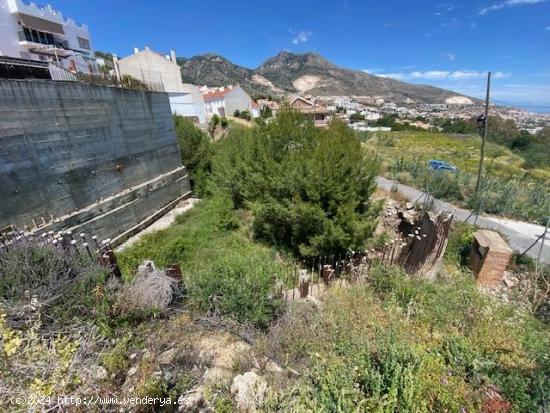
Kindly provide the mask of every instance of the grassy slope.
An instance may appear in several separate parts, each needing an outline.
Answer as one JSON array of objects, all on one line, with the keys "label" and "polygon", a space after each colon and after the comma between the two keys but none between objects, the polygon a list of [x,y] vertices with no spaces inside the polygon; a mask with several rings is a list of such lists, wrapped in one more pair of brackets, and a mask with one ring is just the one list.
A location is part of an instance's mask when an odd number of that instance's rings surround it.
[{"label": "grassy slope", "polygon": [[281,276],[286,272],[281,263],[275,259],[275,251],[252,241],[246,223],[246,213],[232,210],[228,199],[220,197],[202,201],[191,210],[177,217],[176,223],[167,229],[147,235],[136,244],[117,255],[125,278],[131,278],[132,273],[144,259],[153,260],[158,267],[165,267],[178,263],[182,269],[187,296],[191,307],[201,311],[212,312],[228,315],[242,322],[251,322],[260,327],[265,327],[280,308],[280,301],[270,299],[276,280],[275,275]]},{"label": "grassy slope", "polygon": [[[285,312],[276,324],[271,323],[275,309],[265,298],[273,288],[273,279],[265,275],[282,269],[274,251],[253,241],[246,223],[246,214],[233,212],[222,199],[204,200],[192,210],[178,218],[177,223],[168,229],[148,236],[119,257],[126,274],[143,259],[152,258],[161,266],[179,261],[184,271],[190,303],[200,310],[212,310],[211,297],[216,295],[220,301],[216,309],[241,321],[251,321],[270,330],[264,340],[267,350],[305,373],[300,380],[274,394],[267,410],[292,411],[346,411],[360,405],[359,411],[458,411],[463,406],[474,412],[484,406],[483,389],[492,384],[497,384],[506,402],[511,401],[512,411],[532,411],[541,401],[541,388],[547,385],[549,332],[547,327],[511,306],[500,304],[476,291],[473,281],[468,276],[458,276],[455,280],[431,282],[410,279],[395,268],[379,268],[371,271],[370,282],[365,286],[332,292],[327,296],[323,313],[316,309]],[[449,245],[449,261],[454,263],[466,241],[454,240]]]},{"label": "grassy slope", "polygon": [[[425,160],[434,159],[444,160],[458,167],[461,171],[469,173],[476,173],[479,164],[481,140],[475,136],[453,136],[441,133],[423,132],[410,132],[393,132],[376,134],[379,138],[373,136],[365,143],[366,147],[374,150],[381,155],[385,162],[402,157]],[[525,174],[527,170],[523,168],[524,161],[522,157],[499,145],[489,142],[486,146],[486,152],[485,165],[490,175],[504,177],[512,177]],[[532,176],[541,180],[550,179],[550,171],[541,169],[531,171]]]},{"label": "grassy slope", "polygon": [[[282,269],[274,251],[251,240],[246,213],[232,211],[224,199],[204,200],[194,209],[178,218],[177,223],[167,230],[148,236],[121,255],[120,261],[127,276],[143,259],[153,259],[160,267],[177,262],[182,266],[191,304],[201,310],[217,310],[243,321],[251,321],[270,330],[264,339],[268,350],[305,373],[299,379],[273,396],[268,409],[283,411],[402,411],[459,411],[462,406],[474,412],[485,407],[484,390],[495,383],[503,394],[502,408],[511,402],[512,411],[531,411],[543,402],[541,390],[547,386],[549,329],[530,316],[510,306],[503,306],[476,291],[473,281],[464,275],[453,280],[434,283],[409,279],[394,268],[381,268],[372,273],[369,284],[359,288],[333,291],[327,296],[322,313],[317,309],[284,313],[277,323],[272,323],[274,312],[282,309],[270,305],[266,299],[275,284],[269,274]],[[475,150],[475,138],[461,140],[433,134],[414,134],[415,143],[424,147],[426,159],[439,157],[450,161],[466,171],[475,171],[476,165],[469,159]],[[497,157],[490,146],[489,153],[498,160],[504,174],[520,167],[521,159],[505,151]],[[379,145],[389,155],[398,156],[408,146],[404,134],[399,134],[395,147]],[[457,261],[463,242],[450,242],[449,253],[452,261]],[[212,296],[219,297],[212,303]]]}]

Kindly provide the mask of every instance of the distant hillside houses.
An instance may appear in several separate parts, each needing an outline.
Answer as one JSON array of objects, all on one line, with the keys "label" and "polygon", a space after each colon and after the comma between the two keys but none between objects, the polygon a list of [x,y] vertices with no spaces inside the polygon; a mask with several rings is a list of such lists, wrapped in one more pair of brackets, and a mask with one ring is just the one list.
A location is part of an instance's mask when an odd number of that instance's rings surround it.
[{"label": "distant hillside houses", "polygon": [[197,86],[190,84],[183,84],[180,69],[176,62],[176,52],[172,50],[170,54],[165,56],[146,47],[141,52],[138,48],[134,48],[134,54],[117,61],[121,76],[129,75],[136,79],[141,81],[154,90],[166,92],[169,97],[172,113],[178,115],[190,118],[196,122],[203,125],[207,123],[205,104],[202,93]]},{"label": "distant hillside houses", "polygon": [[298,96],[291,99],[290,104],[291,107],[298,110],[305,115],[311,119],[316,127],[324,128],[328,127],[328,124],[330,119],[329,114],[329,110],[324,106],[317,104],[311,100]]},{"label": "distant hillside houses", "polygon": [[250,112],[252,118],[256,118],[260,116],[260,106],[239,86],[230,86],[232,85],[215,88],[210,88],[206,86],[201,87],[200,89],[203,93],[204,102],[207,116],[210,117],[217,115],[221,117],[232,116],[237,111],[241,112],[246,111]]}]

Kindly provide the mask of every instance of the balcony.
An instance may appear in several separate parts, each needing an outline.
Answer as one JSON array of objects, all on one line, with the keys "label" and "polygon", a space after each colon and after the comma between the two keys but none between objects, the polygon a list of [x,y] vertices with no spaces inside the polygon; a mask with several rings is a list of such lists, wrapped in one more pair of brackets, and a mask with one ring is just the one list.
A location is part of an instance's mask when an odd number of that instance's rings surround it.
[{"label": "balcony", "polygon": [[42,54],[53,55],[64,57],[71,55],[73,53],[69,49],[67,41],[58,38],[49,33],[47,33],[28,28],[24,28],[24,30],[18,32],[19,44],[29,50],[30,52]]}]

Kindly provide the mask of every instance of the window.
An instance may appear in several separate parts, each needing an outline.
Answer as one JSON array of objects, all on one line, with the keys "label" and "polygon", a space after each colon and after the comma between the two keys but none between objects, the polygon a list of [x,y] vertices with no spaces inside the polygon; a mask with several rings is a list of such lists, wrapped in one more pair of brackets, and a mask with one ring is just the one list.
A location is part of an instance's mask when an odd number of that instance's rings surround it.
[{"label": "window", "polygon": [[91,48],[89,40],[84,38],[78,37],[77,37],[78,39],[79,47],[85,49],[90,50]]},{"label": "window", "polygon": [[32,41],[36,43],[40,43],[38,32],[35,30],[31,30],[32,37]]},{"label": "window", "polygon": [[27,28],[23,28],[24,33],[25,37],[25,40],[28,41],[32,41],[32,36],[30,30]]}]

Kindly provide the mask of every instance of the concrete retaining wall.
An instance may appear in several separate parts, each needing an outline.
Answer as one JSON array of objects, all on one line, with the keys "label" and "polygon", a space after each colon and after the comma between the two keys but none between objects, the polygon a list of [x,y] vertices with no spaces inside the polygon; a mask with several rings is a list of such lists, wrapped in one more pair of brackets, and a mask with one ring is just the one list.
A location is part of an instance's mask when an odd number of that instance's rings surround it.
[{"label": "concrete retaining wall", "polygon": [[175,199],[189,192],[189,185],[182,165],[167,94],[64,82],[0,79],[0,191],[2,198],[0,205],[0,229],[10,225],[33,229],[36,224],[42,227],[77,227],[89,222],[90,228],[102,234],[122,233]]}]

